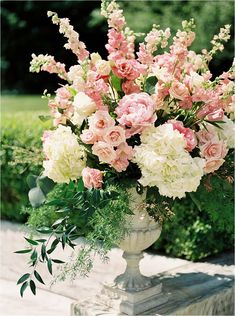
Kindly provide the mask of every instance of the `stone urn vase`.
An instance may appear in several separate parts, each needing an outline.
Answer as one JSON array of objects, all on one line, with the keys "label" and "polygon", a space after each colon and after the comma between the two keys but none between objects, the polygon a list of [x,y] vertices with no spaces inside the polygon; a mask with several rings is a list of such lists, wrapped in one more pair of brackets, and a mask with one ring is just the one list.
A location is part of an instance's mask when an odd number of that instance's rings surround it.
[{"label": "stone urn vase", "polygon": [[110,297],[115,298],[119,298],[118,307],[121,313],[129,315],[137,315],[153,308],[166,302],[167,298],[162,294],[162,285],[156,278],[144,276],[140,271],[139,267],[139,263],[143,256],[143,251],[153,244],[159,237],[163,226],[150,217],[146,209],[146,196],[147,190],[144,190],[142,194],[138,194],[135,188],[128,189],[129,199],[129,207],[133,214],[134,215],[127,215],[126,220],[130,228],[128,232],[118,246],[123,250],[123,257],[127,263],[125,272],[115,278],[112,284],[104,285],[104,293]]}]

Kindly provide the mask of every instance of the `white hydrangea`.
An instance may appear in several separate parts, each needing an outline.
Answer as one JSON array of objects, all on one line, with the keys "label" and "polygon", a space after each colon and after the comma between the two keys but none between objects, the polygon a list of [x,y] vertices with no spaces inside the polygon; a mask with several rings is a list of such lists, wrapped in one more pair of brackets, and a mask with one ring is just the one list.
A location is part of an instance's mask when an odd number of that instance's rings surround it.
[{"label": "white hydrangea", "polygon": [[43,163],[44,170],[43,174],[51,179],[55,182],[60,183],[69,183],[70,180],[75,180],[79,178],[83,169],[86,165],[86,154],[84,148],[78,144],[76,135],[72,133],[71,128],[59,125],[57,129],[51,132],[45,140],[43,145],[43,149],[47,159]]},{"label": "white hydrangea", "polygon": [[133,161],[137,163],[142,172],[142,176],[139,182],[144,186],[154,186],[158,187],[160,194],[166,196],[174,198],[180,198],[184,197],[186,192],[195,192],[203,175],[204,159],[198,157],[193,159],[185,149],[185,141],[183,135],[176,130],[173,130],[172,124],[165,124],[158,127],[150,127],[146,129],[141,136],[141,145],[135,147],[135,153]]},{"label": "white hydrangea", "polygon": [[223,121],[226,123],[220,124],[221,129],[214,127],[212,128],[216,129],[220,139],[226,141],[228,147],[230,148],[234,148],[235,146],[235,125],[233,121],[226,116],[225,115]]}]

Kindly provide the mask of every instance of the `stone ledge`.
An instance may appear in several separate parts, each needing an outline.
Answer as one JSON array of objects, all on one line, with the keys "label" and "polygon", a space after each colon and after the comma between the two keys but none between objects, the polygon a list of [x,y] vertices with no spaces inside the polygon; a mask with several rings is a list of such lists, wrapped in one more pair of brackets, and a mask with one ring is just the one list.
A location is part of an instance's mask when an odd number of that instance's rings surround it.
[{"label": "stone ledge", "polygon": [[[163,293],[167,296],[168,301],[154,309],[145,312],[139,315],[159,316],[162,315],[180,315],[184,316],[195,315],[234,315],[234,295],[233,266],[222,266],[217,264],[203,263],[189,263],[157,275],[156,277],[163,283]],[[71,308],[71,316],[115,316],[122,315],[115,308],[109,307],[102,304],[103,299],[102,295],[91,298],[86,301],[74,303]],[[116,300],[114,305],[118,306]]]}]

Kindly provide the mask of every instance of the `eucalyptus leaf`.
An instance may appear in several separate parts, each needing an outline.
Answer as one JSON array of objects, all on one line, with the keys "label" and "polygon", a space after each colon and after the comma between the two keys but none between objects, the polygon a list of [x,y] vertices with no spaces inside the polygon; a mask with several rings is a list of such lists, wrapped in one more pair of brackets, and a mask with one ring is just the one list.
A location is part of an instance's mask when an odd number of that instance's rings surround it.
[{"label": "eucalyptus leaf", "polygon": [[33,207],[37,208],[38,207],[46,200],[46,198],[43,192],[39,187],[35,187],[30,190],[28,194],[29,200],[32,206]]},{"label": "eucalyptus leaf", "polygon": [[155,76],[150,76],[152,77],[148,77],[145,83],[145,91],[149,94],[151,95],[154,94],[155,90],[155,86],[156,86],[158,80],[157,79]]},{"label": "eucalyptus leaf", "polygon": [[48,271],[49,271],[51,275],[53,274],[52,271],[52,262],[50,258],[47,262]]},{"label": "eucalyptus leaf", "polygon": [[45,284],[41,277],[39,273],[38,273],[35,269],[34,274],[36,278],[40,283]]},{"label": "eucalyptus leaf", "polygon": [[28,285],[28,282],[27,281],[23,283],[20,289],[20,294],[22,298],[23,296],[23,294]]},{"label": "eucalyptus leaf", "polygon": [[45,176],[40,176],[39,178],[38,176],[36,183],[37,181],[37,186],[39,186],[41,190],[42,190],[45,195],[49,193],[54,187],[55,185],[54,181],[49,178]]},{"label": "eucalyptus leaf", "polygon": [[27,242],[33,245],[38,245],[38,242],[28,238],[24,237]]},{"label": "eucalyptus leaf", "polygon": [[30,288],[33,294],[36,295],[36,286],[34,281],[32,280],[30,280]]},{"label": "eucalyptus leaf", "polygon": [[17,285],[24,282],[25,281],[31,276],[29,275],[31,274],[27,273],[22,276],[21,277],[17,282]]},{"label": "eucalyptus leaf", "polygon": [[37,178],[37,177],[38,176],[34,175],[31,174],[27,176],[26,181],[30,189],[31,189],[37,186],[36,182]]},{"label": "eucalyptus leaf", "polygon": [[28,253],[32,251],[32,249],[26,249],[22,250],[16,251],[13,253],[19,254],[23,254]]}]

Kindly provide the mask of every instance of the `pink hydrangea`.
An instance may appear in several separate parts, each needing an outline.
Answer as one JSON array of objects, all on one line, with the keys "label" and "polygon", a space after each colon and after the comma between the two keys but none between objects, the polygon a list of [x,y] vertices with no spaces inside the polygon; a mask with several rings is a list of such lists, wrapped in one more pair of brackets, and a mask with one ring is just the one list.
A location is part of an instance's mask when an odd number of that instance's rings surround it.
[{"label": "pink hydrangea", "polygon": [[124,96],[120,101],[115,111],[117,115],[117,119],[120,124],[127,127],[132,128],[137,131],[134,133],[139,133],[143,128],[152,124],[156,119],[155,108],[155,104],[152,98],[146,93],[142,92],[143,93],[135,93],[128,95]]},{"label": "pink hydrangea", "polygon": [[87,167],[83,169],[82,173],[82,177],[84,184],[85,187],[89,189],[95,188],[97,189],[102,187],[103,179],[103,175],[101,171],[100,170]]},{"label": "pink hydrangea", "polygon": [[174,120],[170,120],[166,123],[168,123],[172,124],[174,130],[178,130],[182,135],[183,133],[184,138],[186,142],[186,147],[185,149],[190,152],[196,147],[197,143],[197,139],[193,130],[189,128],[184,127],[183,123],[180,121]]}]

